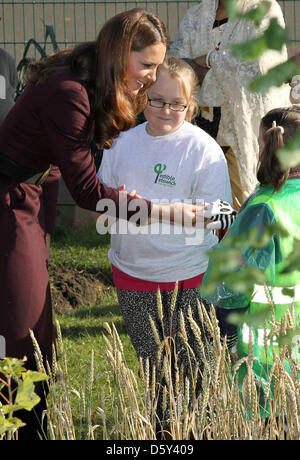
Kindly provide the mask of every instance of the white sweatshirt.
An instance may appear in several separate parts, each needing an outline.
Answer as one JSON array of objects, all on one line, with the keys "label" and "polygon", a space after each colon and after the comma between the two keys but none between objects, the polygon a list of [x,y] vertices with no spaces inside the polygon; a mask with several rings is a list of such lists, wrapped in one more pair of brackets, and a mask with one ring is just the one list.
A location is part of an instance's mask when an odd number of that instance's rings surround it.
[{"label": "white sweatshirt", "polygon": [[[226,161],[220,147],[207,133],[191,123],[185,122],[176,132],[162,136],[152,136],[147,133],[145,123],[121,134],[110,149],[104,151],[103,158],[98,174],[101,181],[108,186],[116,188],[125,183],[127,192],[134,189],[145,198],[152,201],[161,200],[193,200],[202,199],[206,202],[214,201],[218,198],[232,202],[230,183]],[[114,224],[111,228],[111,247],[108,256],[114,266],[131,276],[149,281],[170,282],[188,279],[206,271],[208,261],[207,251],[217,243],[217,238],[211,231],[200,229],[184,229],[179,226],[152,224],[138,229],[128,222],[126,234],[116,234],[118,226]]]}]

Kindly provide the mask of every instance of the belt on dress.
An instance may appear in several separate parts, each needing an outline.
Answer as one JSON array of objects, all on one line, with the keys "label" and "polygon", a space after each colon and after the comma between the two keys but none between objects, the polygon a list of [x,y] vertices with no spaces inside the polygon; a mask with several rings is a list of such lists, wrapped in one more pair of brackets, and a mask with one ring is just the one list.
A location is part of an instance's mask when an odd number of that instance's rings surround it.
[{"label": "belt on dress", "polygon": [[46,179],[50,171],[51,166],[47,169],[43,171],[38,171],[21,165],[16,162],[0,152],[0,173],[4,176],[13,180],[19,183],[23,183],[37,185],[41,185]]}]

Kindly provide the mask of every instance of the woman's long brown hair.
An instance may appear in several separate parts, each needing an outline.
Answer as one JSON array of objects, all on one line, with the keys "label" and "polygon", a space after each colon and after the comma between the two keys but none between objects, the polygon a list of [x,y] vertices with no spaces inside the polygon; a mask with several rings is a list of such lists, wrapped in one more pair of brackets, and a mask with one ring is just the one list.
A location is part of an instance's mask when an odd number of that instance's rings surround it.
[{"label": "woman's long brown hair", "polygon": [[262,118],[261,127],[263,134],[264,147],[260,155],[257,176],[258,181],[263,185],[271,185],[274,189],[276,191],[280,190],[289,176],[290,169],[282,170],[279,159],[275,153],[286,144],[296,131],[300,129],[300,107],[295,105],[287,108],[277,108],[270,111]]},{"label": "woman's long brown hair", "polygon": [[168,39],[165,25],[154,15],[140,9],[134,9],[119,14],[111,18],[100,31],[96,41],[84,43],[70,50],[61,51],[44,60],[30,64],[27,81],[34,85],[42,83],[52,72],[62,69],[69,69],[72,75],[86,84],[91,108],[90,127],[90,136],[100,148],[110,148],[114,140],[121,131],[127,130],[135,125],[136,115],[143,110],[146,104],[146,86],[140,91],[137,97],[132,96],[128,90],[125,78],[129,56],[132,51],[140,51],[149,46],[160,43],[168,47]]}]

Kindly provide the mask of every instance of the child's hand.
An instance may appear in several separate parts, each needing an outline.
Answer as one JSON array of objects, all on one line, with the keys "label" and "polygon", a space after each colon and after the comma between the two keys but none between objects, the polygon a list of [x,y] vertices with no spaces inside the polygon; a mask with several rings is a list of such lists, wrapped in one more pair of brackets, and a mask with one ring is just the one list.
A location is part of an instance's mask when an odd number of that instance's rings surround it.
[{"label": "child's hand", "polygon": [[[137,194],[135,189],[131,190],[128,194],[129,196],[134,197],[138,199],[143,199],[143,197],[141,195]],[[126,186],[124,183],[123,185],[118,187],[117,190],[120,191],[124,191],[126,190]]]},{"label": "child's hand", "polygon": [[203,204],[195,204],[176,202],[169,205],[160,205],[153,203],[152,208],[151,216],[149,218],[149,223],[161,222],[169,224],[175,224],[190,227],[199,225],[203,225]]},{"label": "child's hand", "polygon": [[206,224],[206,228],[211,230],[214,229],[221,229],[223,230],[229,228],[234,221],[236,217],[237,213],[232,207],[229,203],[222,200],[218,200],[211,203],[205,203],[204,214],[203,212],[204,218],[210,219],[210,223]]},{"label": "child's hand", "polygon": [[193,226],[203,226],[203,216],[204,204],[191,204],[187,203],[175,202],[170,206],[171,212],[171,223],[177,224],[190,227]]}]

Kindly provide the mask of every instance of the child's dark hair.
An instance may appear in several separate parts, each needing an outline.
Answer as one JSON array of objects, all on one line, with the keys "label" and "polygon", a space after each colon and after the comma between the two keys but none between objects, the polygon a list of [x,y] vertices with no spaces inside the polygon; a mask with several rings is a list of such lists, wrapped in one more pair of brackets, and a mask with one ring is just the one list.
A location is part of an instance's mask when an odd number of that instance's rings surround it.
[{"label": "child's dark hair", "polygon": [[280,190],[288,178],[290,173],[290,169],[283,170],[276,154],[277,150],[283,147],[298,129],[300,129],[300,106],[293,105],[293,106],[286,108],[277,108],[270,111],[262,118],[261,124],[261,128],[263,131],[263,136],[264,146],[262,152],[260,153],[259,164],[257,175],[257,179],[261,185],[271,185],[276,191]]}]

